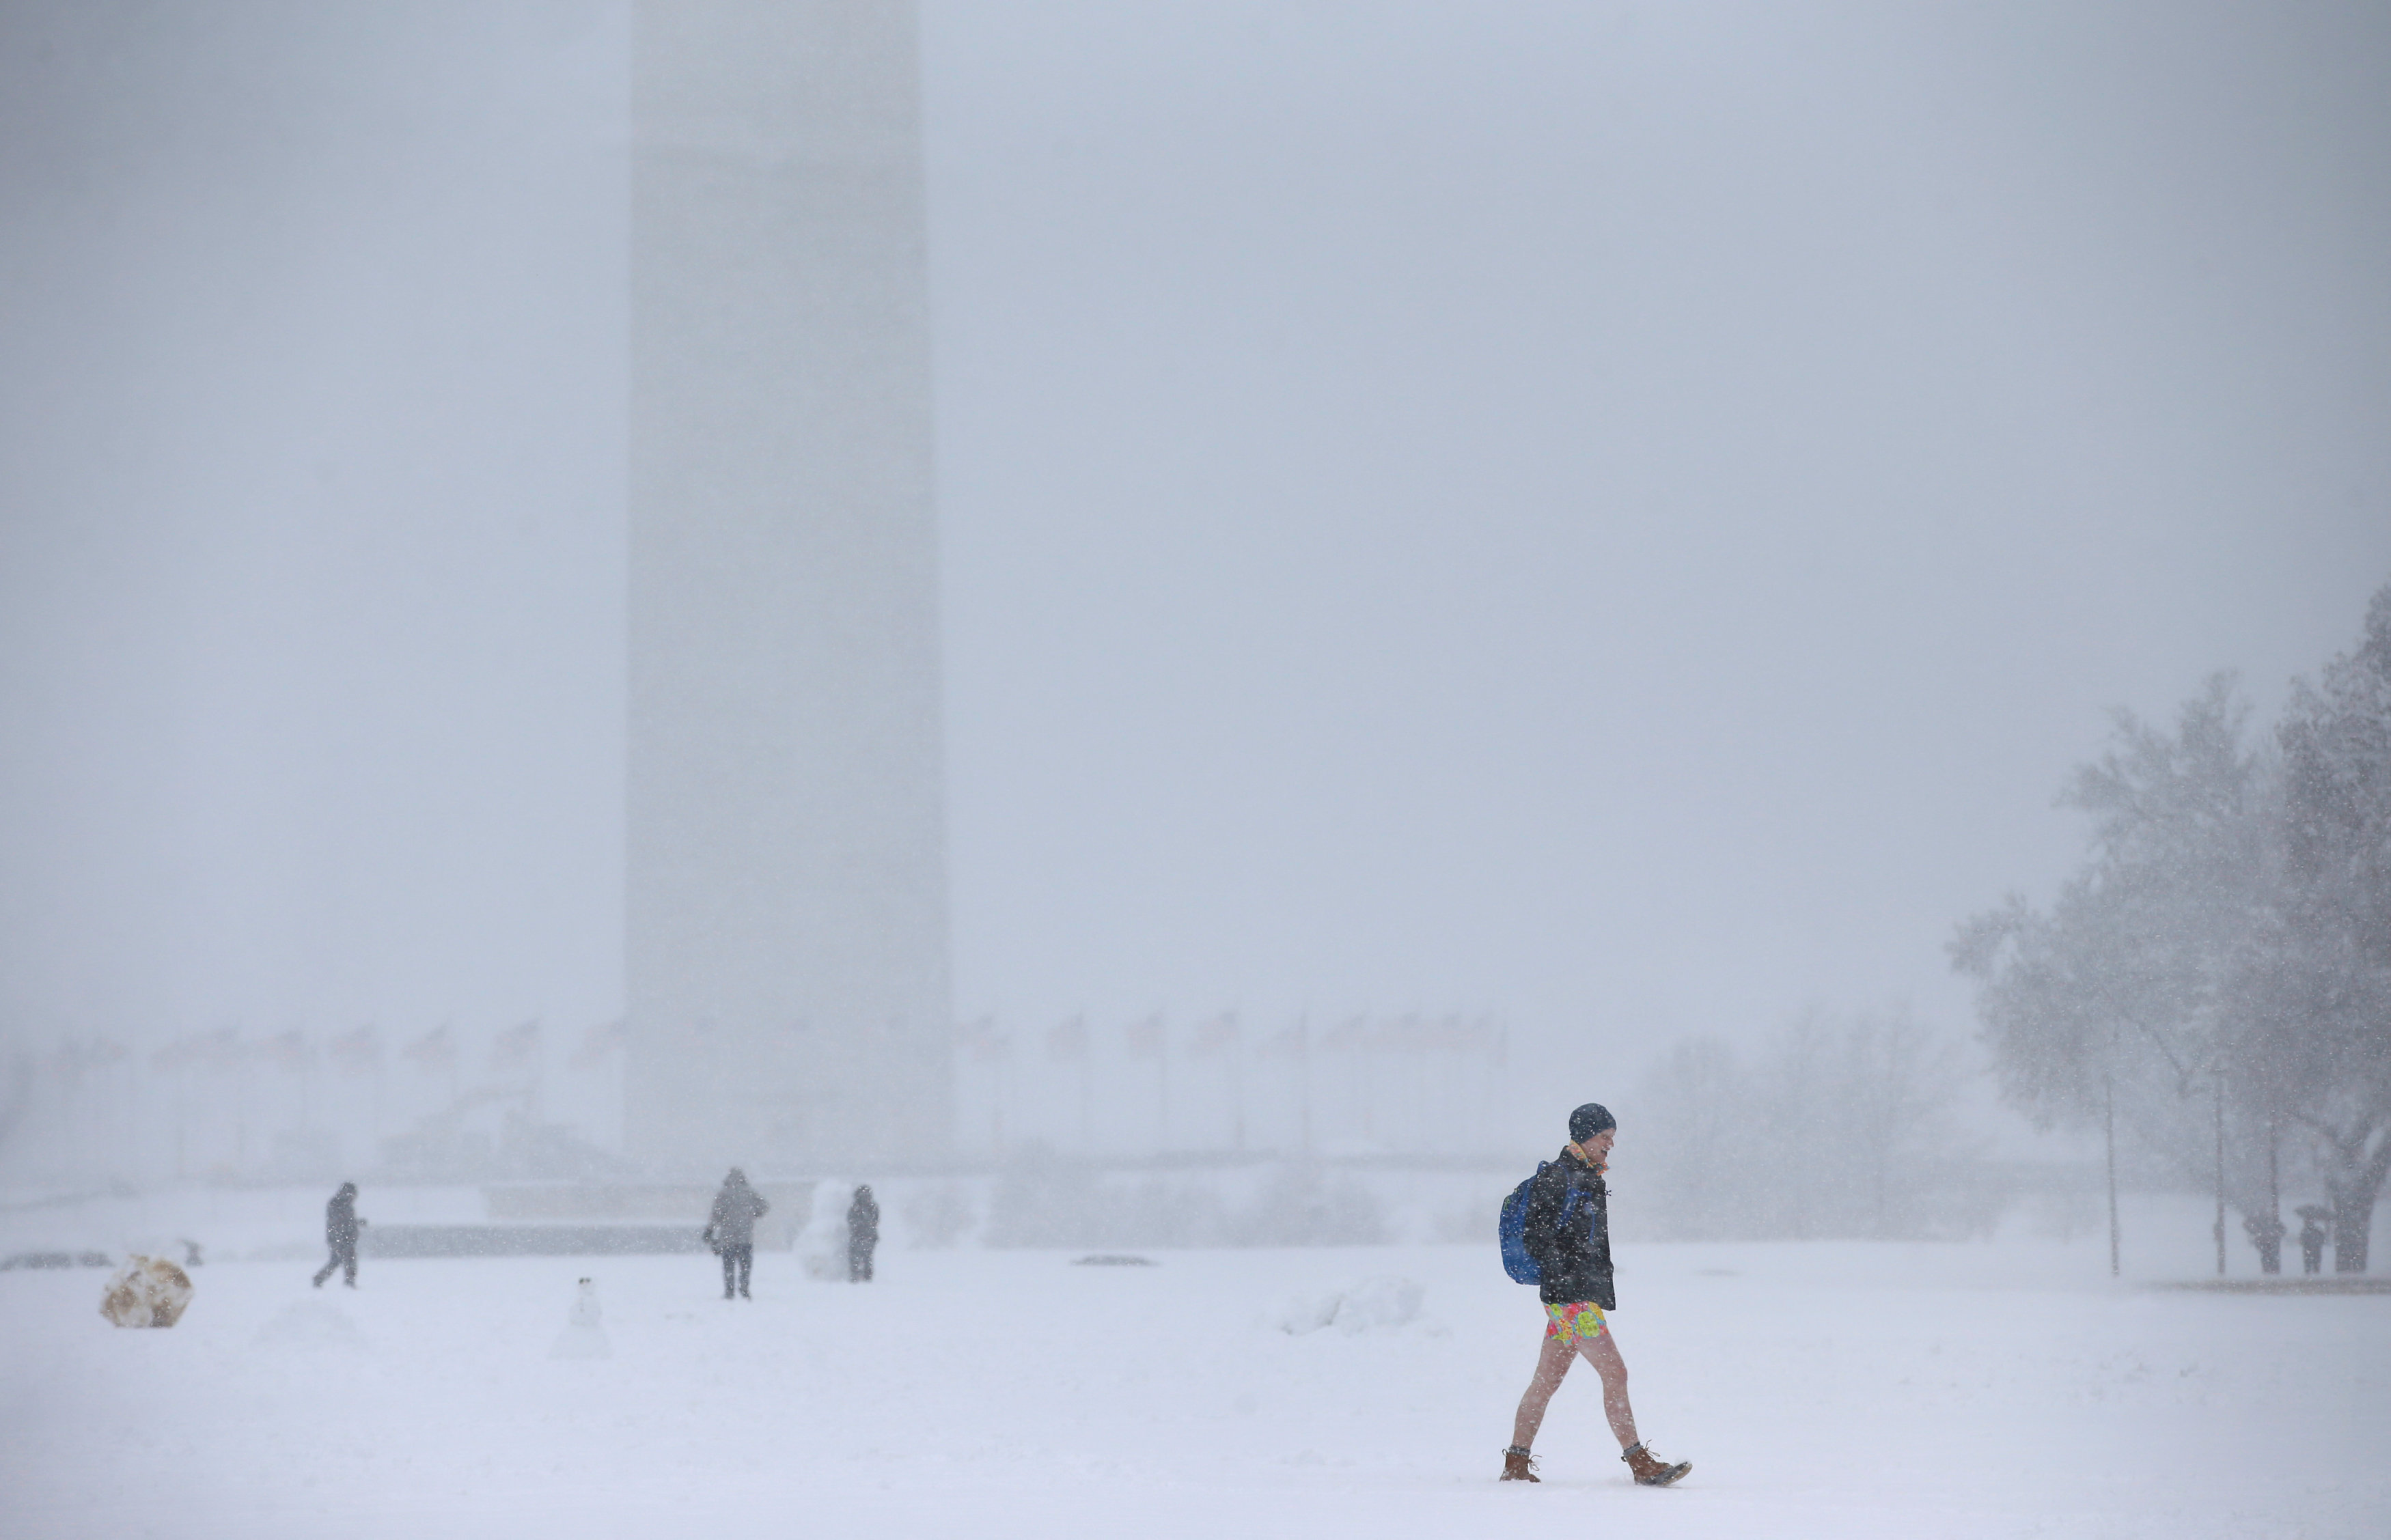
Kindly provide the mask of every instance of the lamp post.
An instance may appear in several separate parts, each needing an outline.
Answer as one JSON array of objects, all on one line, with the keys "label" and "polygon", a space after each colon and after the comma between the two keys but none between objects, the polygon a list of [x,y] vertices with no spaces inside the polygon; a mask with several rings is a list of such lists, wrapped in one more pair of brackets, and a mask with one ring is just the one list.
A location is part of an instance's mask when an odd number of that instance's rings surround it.
[{"label": "lamp post", "polygon": [[2117,1193],[2113,1083],[2113,1072],[2104,1070],[2104,1122],[2109,1240],[2112,1276],[2115,1279],[2120,1274],[2121,1234]]},{"label": "lamp post", "polygon": [[2225,1169],[2224,1151],[2224,1072],[2221,1060],[2216,1067],[2214,1077],[2216,1200],[2216,1218],[2214,1229],[2217,1248],[2217,1270],[2219,1277],[2225,1276],[2227,1270]]}]

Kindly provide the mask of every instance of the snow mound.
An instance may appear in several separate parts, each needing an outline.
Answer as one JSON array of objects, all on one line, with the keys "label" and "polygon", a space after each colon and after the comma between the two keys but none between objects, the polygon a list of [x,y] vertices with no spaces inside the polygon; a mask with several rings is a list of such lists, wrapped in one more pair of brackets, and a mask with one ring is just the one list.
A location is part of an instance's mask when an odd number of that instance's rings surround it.
[{"label": "snow mound", "polygon": [[820,1281],[847,1281],[848,1275],[848,1239],[847,1211],[857,1190],[855,1183],[835,1176],[820,1179],[813,1189],[808,1221],[795,1238],[793,1246],[808,1277]]},{"label": "snow mound", "polygon": [[262,1347],[290,1352],[361,1351],[365,1345],[364,1337],[341,1307],[329,1300],[309,1300],[292,1303],[265,1322],[259,1331],[257,1341]]},{"label": "snow mound", "polygon": [[1301,1335],[1333,1326],[1346,1335],[1401,1328],[1415,1320],[1425,1295],[1424,1287],[1410,1278],[1393,1276],[1368,1277],[1344,1290],[1289,1296],[1270,1316],[1270,1325],[1291,1335]]},{"label": "snow mound", "polygon": [[1291,1335],[1304,1334],[1325,1328],[1333,1322],[1342,1299],[1341,1292],[1331,1291],[1326,1293],[1291,1295],[1282,1302],[1268,1316],[1270,1326]]}]

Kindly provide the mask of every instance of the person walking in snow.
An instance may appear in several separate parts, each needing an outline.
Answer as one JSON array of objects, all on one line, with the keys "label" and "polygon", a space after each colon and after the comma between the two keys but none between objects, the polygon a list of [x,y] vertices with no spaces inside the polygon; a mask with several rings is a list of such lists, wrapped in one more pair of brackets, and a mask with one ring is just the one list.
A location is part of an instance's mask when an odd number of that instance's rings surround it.
[{"label": "person walking in snow", "polygon": [[2297,1238],[2302,1255],[2303,1272],[2307,1275],[2320,1275],[2327,1233],[2321,1222],[2325,1212],[2310,1206],[2304,1206],[2297,1211],[2304,1222]]},{"label": "person walking in snow", "polygon": [[769,1211],[768,1202],[750,1186],[741,1168],[731,1167],[715,1199],[703,1239],[721,1257],[726,1299],[753,1297],[749,1293],[755,1221]]},{"label": "person walking in snow", "polygon": [[2243,1226],[2260,1257],[2262,1273],[2270,1276],[2280,1274],[2281,1246],[2287,1228],[2277,1214],[2268,1213],[2244,1216]]},{"label": "person walking in snow", "polygon": [[354,1182],[344,1182],[327,1204],[326,1237],[331,1253],[325,1266],[314,1277],[313,1286],[320,1289],[336,1269],[344,1270],[344,1286],[356,1288],[358,1228],[367,1223],[355,1213],[358,1190]]},{"label": "person walking in snow", "polygon": [[1539,1290],[1547,1321],[1536,1368],[1516,1413],[1513,1444],[1506,1449],[1503,1480],[1536,1482],[1531,1448],[1551,1399],[1578,1356],[1593,1365],[1601,1381],[1606,1417],[1637,1484],[1666,1487],[1690,1472],[1690,1462],[1667,1463],[1649,1452],[1637,1433],[1627,1390],[1627,1371],[1604,1313],[1615,1306],[1604,1174],[1616,1132],[1616,1119],[1599,1103],[1579,1106],[1570,1116],[1570,1144],[1535,1176],[1527,1202],[1522,1240],[1541,1273]]},{"label": "person walking in snow", "polygon": [[877,1245],[880,1211],[870,1185],[861,1185],[857,1187],[847,1216],[848,1234],[847,1253],[850,1282],[872,1281],[873,1275],[873,1252]]}]

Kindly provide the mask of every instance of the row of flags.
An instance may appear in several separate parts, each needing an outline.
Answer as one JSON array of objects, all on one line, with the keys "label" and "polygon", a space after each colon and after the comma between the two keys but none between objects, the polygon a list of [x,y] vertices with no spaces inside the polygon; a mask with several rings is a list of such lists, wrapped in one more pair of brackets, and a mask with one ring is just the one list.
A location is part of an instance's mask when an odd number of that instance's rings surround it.
[{"label": "row of flags", "polygon": [[[232,1026],[177,1038],[149,1054],[157,1069],[228,1071],[257,1063],[301,1073],[321,1061],[348,1073],[372,1072],[389,1057],[432,1073],[461,1069],[469,1055],[462,1036],[447,1023],[414,1037],[388,1039],[372,1025],[317,1040],[296,1029],[265,1036],[246,1036]],[[1316,1032],[1304,1018],[1250,1038],[1256,1057],[1298,1057],[1313,1052],[1441,1052],[1504,1056],[1506,1033],[1496,1017],[1412,1013],[1389,1018],[1353,1015]],[[1176,1033],[1159,1011],[1118,1028],[1118,1041],[1130,1058],[1161,1059],[1174,1051],[1196,1058],[1236,1053],[1249,1039],[1238,1013],[1224,1010]],[[975,1062],[1010,1059],[1022,1041],[1040,1043],[1049,1059],[1084,1059],[1092,1052],[1099,1033],[1085,1015],[1078,1015],[1040,1031],[1012,1032],[987,1016],[955,1029],[956,1047]],[[485,1064],[492,1072],[516,1072],[540,1064],[549,1030],[536,1020],[498,1032],[485,1045]],[[70,1077],[107,1069],[132,1057],[132,1049],[105,1037],[67,1040],[49,1058],[48,1067]],[[582,1032],[566,1061],[575,1071],[593,1068],[627,1046],[627,1025],[618,1020]]]},{"label": "row of flags", "polygon": [[[1504,1024],[1493,1016],[1407,1014],[1388,1019],[1357,1014],[1315,1033],[1307,1017],[1252,1039],[1257,1057],[1302,1056],[1317,1049],[1334,1052],[1443,1052],[1503,1056],[1507,1041]],[[1228,1011],[1199,1020],[1183,1033],[1174,1034],[1162,1012],[1129,1023],[1118,1030],[1120,1042],[1129,1058],[1159,1059],[1171,1052],[1175,1036],[1180,1051],[1193,1058],[1232,1053],[1247,1040],[1237,1012]],[[1038,1033],[1017,1033],[1002,1029],[991,1016],[958,1027],[957,1044],[966,1056],[981,1063],[1009,1059],[1022,1042],[1040,1039],[1048,1059],[1083,1059],[1090,1054],[1097,1034],[1086,1017],[1080,1014]]]},{"label": "row of flags", "polygon": [[[258,1064],[299,1073],[313,1069],[320,1060],[342,1072],[363,1073],[376,1071],[388,1057],[430,1072],[444,1072],[462,1067],[469,1056],[466,1041],[448,1024],[416,1036],[389,1038],[370,1025],[318,1040],[297,1029],[262,1036],[247,1036],[232,1026],[184,1036],[158,1047],[147,1057],[152,1068],[173,1071],[198,1069],[223,1072]],[[536,1020],[499,1031],[485,1044],[485,1062],[491,1072],[502,1073],[525,1071],[541,1063],[548,1029]],[[69,1039],[45,1058],[45,1067],[70,1078],[105,1071],[135,1056],[124,1045],[105,1037]],[[575,1070],[592,1068],[627,1044],[625,1025],[617,1020],[584,1031],[571,1048],[567,1063]]]}]

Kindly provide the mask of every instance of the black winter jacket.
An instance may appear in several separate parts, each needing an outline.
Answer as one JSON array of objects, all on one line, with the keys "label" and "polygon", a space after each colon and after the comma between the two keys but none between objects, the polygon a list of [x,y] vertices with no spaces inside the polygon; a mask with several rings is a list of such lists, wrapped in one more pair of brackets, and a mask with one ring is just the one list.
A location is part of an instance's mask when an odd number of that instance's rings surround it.
[{"label": "black winter jacket", "polygon": [[327,1206],[326,1233],[328,1242],[335,1248],[347,1249],[355,1247],[358,1240],[358,1226],[362,1222],[355,1213],[356,1198],[354,1192],[344,1189],[329,1201]]},{"label": "black winter jacket", "polygon": [[716,1251],[752,1246],[755,1221],[769,1212],[769,1204],[743,1180],[736,1182],[727,1181],[716,1195],[704,1236],[705,1242]]},{"label": "black winter jacket", "polygon": [[1600,1174],[1567,1149],[1538,1174],[1530,1191],[1523,1228],[1523,1243],[1541,1271],[1540,1300],[1548,1304],[1594,1302],[1607,1311],[1616,1309],[1607,1218],[1607,1188]]}]

